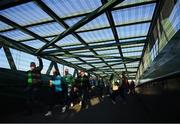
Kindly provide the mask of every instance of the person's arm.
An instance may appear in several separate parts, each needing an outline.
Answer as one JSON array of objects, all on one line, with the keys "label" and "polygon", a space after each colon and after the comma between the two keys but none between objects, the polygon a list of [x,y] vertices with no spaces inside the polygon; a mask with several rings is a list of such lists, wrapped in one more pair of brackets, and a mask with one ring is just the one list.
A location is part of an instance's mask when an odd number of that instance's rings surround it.
[{"label": "person's arm", "polygon": [[39,61],[39,66],[37,67],[40,72],[43,68],[43,64],[42,60],[39,56],[37,57]]}]

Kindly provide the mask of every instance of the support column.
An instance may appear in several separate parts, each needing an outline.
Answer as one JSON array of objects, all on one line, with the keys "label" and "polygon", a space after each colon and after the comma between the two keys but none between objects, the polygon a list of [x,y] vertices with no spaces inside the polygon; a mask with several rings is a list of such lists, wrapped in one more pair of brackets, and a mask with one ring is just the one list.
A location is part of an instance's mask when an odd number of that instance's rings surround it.
[{"label": "support column", "polygon": [[53,67],[53,62],[51,62],[48,69],[46,73],[46,75],[50,75],[50,73]]},{"label": "support column", "polygon": [[3,47],[4,49],[4,51],[8,61],[11,69],[13,70],[17,70],[16,66],[11,53],[9,48],[5,46]]},{"label": "support column", "polygon": [[75,69],[73,75],[74,79],[75,78],[75,74],[76,75],[78,71],[79,70]]}]

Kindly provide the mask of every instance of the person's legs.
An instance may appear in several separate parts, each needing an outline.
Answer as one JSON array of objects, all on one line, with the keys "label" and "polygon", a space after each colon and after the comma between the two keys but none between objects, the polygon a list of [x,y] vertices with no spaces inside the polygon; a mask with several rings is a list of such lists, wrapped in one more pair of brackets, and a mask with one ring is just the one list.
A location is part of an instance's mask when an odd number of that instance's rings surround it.
[{"label": "person's legs", "polygon": [[75,100],[77,97],[77,91],[76,91],[73,89],[72,88],[70,95],[70,106],[73,107],[74,105]]},{"label": "person's legs", "polygon": [[125,89],[121,89],[119,92],[119,94],[123,100],[124,104],[126,101],[126,97],[125,93],[126,95],[126,90]]},{"label": "person's legs", "polygon": [[82,108],[85,108],[88,104],[88,91],[85,89],[83,89],[83,93],[82,104]]},{"label": "person's legs", "polygon": [[65,91],[60,92],[62,93],[63,101],[62,100],[62,104],[63,108],[62,106],[62,112],[65,112],[68,104],[68,93],[69,92]]},{"label": "person's legs", "polygon": [[103,96],[102,98],[103,94],[103,87],[99,87],[99,94],[98,92],[99,95],[98,96],[101,102],[103,100]]},{"label": "person's legs", "polygon": [[55,96],[56,97],[54,93],[50,92],[49,96],[48,105],[48,111],[45,115],[45,116],[49,116],[52,115],[53,108],[55,104],[55,98],[56,100]]},{"label": "person's legs", "polygon": [[80,86],[78,91],[79,93],[79,102],[80,100],[79,105],[82,105],[83,96],[83,92],[81,87]]},{"label": "person's legs", "polygon": [[32,114],[32,99],[31,95],[32,97],[32,92],[30,87],[27,87],[26,90],[26,98],[27,112],[25,113],[30,114]]},{"label": "person's legs", "polygon": [[113,104],[117,104],[116,103],[117,91],[112,91],[111,96],[110,94]]}]

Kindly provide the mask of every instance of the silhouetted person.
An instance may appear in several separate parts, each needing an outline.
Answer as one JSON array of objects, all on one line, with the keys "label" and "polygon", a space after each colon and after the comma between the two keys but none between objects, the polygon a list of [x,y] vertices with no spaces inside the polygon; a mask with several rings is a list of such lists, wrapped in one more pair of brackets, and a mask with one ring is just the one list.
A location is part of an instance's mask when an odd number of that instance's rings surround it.
[{"label": "silhouetted person", "polygon": [[39,57],[37,57],[39,61],[39,65],[37,68],[35,62],[31,62],[30,65],[30,69],[31,70],[27,71],[27,76],[28,78],[26,87],[27,97],[27,107],[28,109],[27,114],[32,114],[32,112],[33,106],[36,101],[37,103],[39,99],[38,98],[40,97],[39,94],[41,83],[42,83],[41,78],[41,71],[43,68],[43,63],[41,58]]},{"label": "silhouetted person", "polygon": [[126,102],[126,95],[129,89],[129,85],[128,80],[125,75],[126,74],[122,73],[122,83],[119,89],[119,92],[121,97],[124,101],[125,104]]},{"label": "silhouetted person", "polygon": [[112,101],[113,104],[116,104],[116,99],[119,95],[119,86],[118,82],[112,82],[111,90],[111,94],[110,94]]},{"label": "silhouetted person", "polygon": [[89,91],[91,88],[91,84],[90,86],[89,80],[87,75],[85,75],[85,72],[81,71],[79,77],[78,75],[76,82],[77,80],[78,86],[78,87],[81,99],[79,104],[82,105],[82,108],[86,107],[88,103]]},{"label": "silhouetted person", "polygon": [[104,97],[104,86],[105,88],[104,82],[102,78],[101,77],[98,81],[98,85],[99,93],[98,92],[99,96],[99,99],[102,101]]},{"label": "silhouetted person", "polygon": [[63,77],[63,81],[65,84],[67,89],[65,90],[66,92],[65,91],[66,101],[66,106],[69,107],[69,105],[73,106],[73,93],[71,92],[73,92],[74,78],[72,75],[73,74],[70,74],[68,69],[65,69],[65,75]]},{"label": "silhouetted person", "polygon": [[[64,108],[65,103],[64,101],[64,97],[62,85],[61,77],[58,71],[56,70],[54,70],[53,73],[53,75],[50,81],[49,87],[50,86],[49,98],[49,102],[48,111],[45,115],[46,116],[51,116],[52,114],[53,108],[55,105],[59,105],[61,104]],[[64,111],[62,107],[62,112]]]},{"label": "silhouetted person", "polygon": [[131,94],[135,94],[135,82],[132,80],[130,84],[130,92]]}]

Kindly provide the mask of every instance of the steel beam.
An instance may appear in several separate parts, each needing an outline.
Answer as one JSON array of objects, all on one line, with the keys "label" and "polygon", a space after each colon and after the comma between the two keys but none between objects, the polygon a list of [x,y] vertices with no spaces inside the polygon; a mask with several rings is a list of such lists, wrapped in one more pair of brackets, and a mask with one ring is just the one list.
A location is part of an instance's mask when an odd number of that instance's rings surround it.
[{"label": "steel beam", "polygon": [[112,0],[110,1],[104,5],[103,5],[92,12],[85,17],[83,18],[78,22],[74,25],[66,30],[56,37],[51,41],[46,44],[38,50],[37,49],[36,54],[40,53],[41,52],[45,49],[51,45],[55,43],[61,39],[75,31],[77,29],[81,27],[89,22],[103,13],[108,9],[111,8],[120,3],[125,0]]},{"label": "steel beam", "polygon": [[[11,26],[16,28],[27,34],[36,38],[37,39],[41,40],[43,42],[48,43],[49,41],[43,38],[31,31],[30,31],[27,29],[19,25],[12,21],[1,15],[0,16],[0,20],[3,21],[3,22],[8,24],[11,25]],[[54,44],[53,46],[57,48],[59,51],[60,52],[65,52],[67,54],[72,54],[68,52],[69,51],[64,50],[60,47]],[[76,59],[77,59],[85,63],[87,64],[89,63],[86,63],[87,62],[82,59],[76,57]],[[33,54],[38,55],[36,53]],[[94,67],[93,65],[92,67]]]},{"label": "steel beam", "polygon": [[[118,34],[116,29],[115,26],[115,25],[112,14],[110,10],[107,10],[106,13],[107,17],[111,27],[115,40],[117,44],[121,43],[119,41],[119,39]],[[117,45],[119,52],[120,56],[122,57],[122,61],[124,61],[122,50],[120,45],[118,45]],[[101,0],[103,4],[106,4],[108,1],[109,0]],[[127,64],[124,64],[125,69],[128,76],[126,65]]]},{"label": "steel beam", "polygon": [[4,49],[4,51],[9,64],[11,69],[13,70],[17,70],[15,63],[9,48],[5,46],[3,47]]},{"label": "steel beam", "polygon": [[[133,22],[125,24],[120,24],[114,26],[116,27],[129,26],[139,24],[149,23],[152,21],[150,20],[144,20],[146,21],[142,20],[144,21],[134,22]],[[95,31],[106,29],[110,29],[112,27],[108,26],[104,26],[106,27],[101,27],[97,28],[84,30],[76,31],[74,32],[77,33],[81,33]],[[26,28],[27,28],[35,26],[38,26],[44,24],[49,24],[57,21],[53,20],[49,20],[49,21],[45,23],[46,22],[42,22],[29,25],[25,26],[22,26]],[[11,28],[9,29],[1,30],[0,33],[11,31],[15,30],[15,28]],[[62,19],[61,20],[64,22]]]},{"label": "steel beam", "polygon": [[[110,43],[98,45],[94,45],[86,47],[81,47],[67,48],[63,50],[72,51],[76,51],[81,50],[92,49],[103,48],[107,47],[105,48],[110,47],[123,45],[127,45],[138,44],[144,43],[147,41],[145,40],[138,40],[129,42],[115,43]],[[57,50],[53,50],[49,51],[41,52],[44,54],[50,54],[55,53],[60,51]],[[104,51],[102,50],[95,50],[98,51]]]},{"label": "steel beam", "polygon": [[76,68],[73,73],[73,77],[75,78],[75,77],[78,72],[78,70]]},{"label": "steel beam", "polygon": [[[156,2],[156,0],[151,0],[153,1],[147,1],[139,3],[137,3],[125,6],[121,6],[114,8],[110,9],[113,11],[117,10],[130,8],[132,7],[136,7],[138,6],[151,4]],[[19,2],[21,1],[16,2],[16,5],[15,3],[11,3],[3,6],[3,5],[1,6],[0,4],[0,10],[7,9],[7,8],[17,6],[25,3],[30,1],[32,0],[25,0],[23,1]],[[24,26],[26,28],[33,26],[44,24],[46,24],[51,23],[56,21],[54,20],[50,20],[42,22],[41,22],[34,24],[32,24]],[[64,20],[80,17],[85,16],[89,14],[89,12],[87,13],[85,13],[71,16],[67,17],[63,17],[62,20]],[[9,29],[6,29],[1,32],[7,31],[10,31],[15,29],[13,28]]]},{"label": "steel beam", "polygon": [[51,62],[46,73],[46,75],[50,75],[50,73],[53,67],[53,62],[51,60]]},{"label": "steel beam", "polygon": [[[36,55],[34,54],[36,50],[36,49],[33,48],[20,43],[12,39],[8,38],[4,36],[1,36],[0,34],[0,42],[1,40],[0,44],[3,46],[11,47],[12,48],[28,53],[32,55]],[[53,61],[54,61],[61,64],[74,68],[79,70],[83,70],[83,71],[87,72],[87,70],[77,65],[75,65],[69,62],[62,59],[56,58],[57,57],[47,56],[43,56],[43,58]],[[91,73],[90,71],[89,73]]]},{"label": "steel beam", "polygon": [[[55,20],[57,21],[55,22],[57,22],[67,30],[69,28],[71,28],[58,16],[45,4],[40,0],[35,0],[35,3],[49,15]],[[90,46],[77,34],[78,33],[72,32],[72,35],[84,45],[86,46],[84,47],[86,47]],[[96,55],[99,55],[92,49],[88,49]],[[103,62],[107,64],[102,58],[100,58]]]}]

